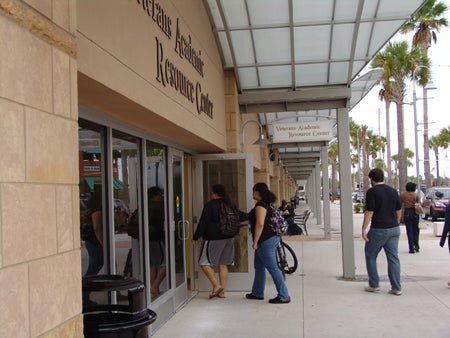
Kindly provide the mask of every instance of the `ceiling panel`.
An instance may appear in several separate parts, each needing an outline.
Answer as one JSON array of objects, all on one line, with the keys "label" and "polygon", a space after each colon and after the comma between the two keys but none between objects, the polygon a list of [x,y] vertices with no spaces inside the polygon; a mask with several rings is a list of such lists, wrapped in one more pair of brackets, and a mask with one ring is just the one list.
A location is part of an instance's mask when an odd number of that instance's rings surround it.
[{"label": "ceiling panel", "polygon": [[231,35],[231,39],[234,46],[241,46],[239,49],[239,53],[235,54],[236,58],[236,62],[238,66],[252,65],[256,64],[256,60],[253,45],[252,39],[251,32],[247,30],[243,31],[232,31],[230,35]]},{"label": "ceiling panel", "polygon": [[295,46],[294,44],[295,58],[295,62],[313,61],[322,60],[327,60],[329,56],[331,30],[331,26],[327,25],[319,25],[321,26],[297,27],[294,30]]},{"label": "ceiling panel", "polygon": [[[290,48],[291,48],[289,32],[289,28],[280,28],[278,29],[272,29],[256,30],[253,34],[255,42],[255,49],[258,60],[258,63],[269,63],[273,64],[280,63],[289,64],[291,61]],[[266,43],[271,40],[270,44]]]},{"label": "ceiling panel", "polygon": [[[374,56],[426,0],[213,0],[203,0],[210,15],[211,24],[216,35],[225,69],[233,69],[236,75],[241,113],[258,112],[261,124],[267,128],[269,138],[273,132],[271,123],[300,122],[327,118],[335,121],[337,108],[346,107],[350,109],[360,101],[376,82],[380,75],[376,71],[360,75]],[[305,153],[318,153],[321,145],[292,143],[278,147],[281,159],[288,155],[298,159]],[[340,93],[349,93],[345,97]]]},{"label": "ceiling panel", "polygon": [[259,26],[263,26],[268,24],[275,25],[283,24],[285,25],[289,24],[289,0],[280,0],[276,1],[268,0],[247,0],[250,18],[252,25]]},{"label": "ceiling panel", "polygon": [[314,22],[329,21],[332,15],[333,11],[333,0],[311,1],[301,1],[297,0],[293,2],[293,22]]},{"label": "ceiling panel", "polygon": [[274,66],[272,67],[260,67],[259,70],[261,82],[261,85],[266,88],[270,88],[272,87],[276,88],[283,87],[289,87],[291,83],[289,76],[291,69],[289,66]]}]

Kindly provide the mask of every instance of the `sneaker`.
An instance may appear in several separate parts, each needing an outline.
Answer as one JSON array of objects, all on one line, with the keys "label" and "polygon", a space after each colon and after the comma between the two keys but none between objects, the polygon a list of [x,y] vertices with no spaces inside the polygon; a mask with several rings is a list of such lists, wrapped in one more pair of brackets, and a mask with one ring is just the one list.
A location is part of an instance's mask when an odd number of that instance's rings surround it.
[{"label": "sneaker", "polygon": [[264,297],[260,297],[256,296],[251,293],[248,294],[247,293],[245,297],[248,299],[257,300],[264,300]]},{"label": "sneaker", "polygon": [[273,298],[269,300],[269,303],[274,304],[285,304],[290,303],[291,299],[289,298],[291,297],[283,298],[276,296],[278,297]]},{"label": "sneaker", "polygon": [[391,289],[389,292],[389,294],[397,295],[398,296],[402,295],[402,291],[401,290],[397,290]]},{"label": "sneaker", "polygon": [[380,290],[380,288],[378,287],[373,287],[369,286],[365,288],[365,291],[368,292],[379,292]]}]

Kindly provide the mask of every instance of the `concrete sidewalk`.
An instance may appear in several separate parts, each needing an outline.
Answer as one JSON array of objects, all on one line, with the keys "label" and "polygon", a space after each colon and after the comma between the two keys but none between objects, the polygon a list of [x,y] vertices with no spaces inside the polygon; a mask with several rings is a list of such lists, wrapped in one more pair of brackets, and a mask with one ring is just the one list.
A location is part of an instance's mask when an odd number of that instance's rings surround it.
[{"label": "concrete sidewalk", "polygon": [[308,228],[309,236],[293,236],[285,239],[295,251],[299,260],[299,269],[292,275],[286,277],[292,300],[290,304],[275,305],[267,303],[268,299],[276,295],[275,288],[269,275],[266,287],[266,299],[262,301],[247,300],[243,292],[227,292],[226,299],[208,299],[208,293],[199,293],[152,336],[157,338],[170,337],[361,337],[429,337],[450,337],[450,330],[448,324],[450,317],[450,289],[446,284],[450,280],[449,271],[450,260],[448,248],[439,248],[439,239],[433,235],[432,223],[427,223],[427,229],[422,231],[420,240],[421,252],[416,254],[409,254],[404,228],[399,247],[399,254],[402,266],[402,283],[403,295],[397,296],[388,294],[390,286],[387,276],[386,258],[383,252],[379,255],[378,266],[381,280],[379,293],[368,293],[364,291],[367,281],[364,254],[364,242],[359,238],[363,214],[354,214],[355,242],[356,280],[348,281],[342,279],[342,251],[340,237],[339,205],[332,203],[331,212],[333,239],[329,241],[323,241],[323,225],[317,225],[314,216],[308,220]]}]

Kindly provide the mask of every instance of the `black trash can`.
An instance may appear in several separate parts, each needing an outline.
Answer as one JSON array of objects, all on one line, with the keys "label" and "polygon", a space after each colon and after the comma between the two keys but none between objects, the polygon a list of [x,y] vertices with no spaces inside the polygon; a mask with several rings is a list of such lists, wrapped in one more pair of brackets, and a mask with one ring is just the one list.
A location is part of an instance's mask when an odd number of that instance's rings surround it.
[{"label": "black trash can", "polygon": [[142,282],[134,278],[128,278],[118,275],[96,275],[83,278],[83,291],[94,292],[99,292],[128,291],[128,302],[126,305],[118,304],[99,304],[83,306],[84,322],[84,334],[86,338],[142,338],[147,337],[147,327],[155,321],[157,316],[155,312],[145,307],[145,288]]}]

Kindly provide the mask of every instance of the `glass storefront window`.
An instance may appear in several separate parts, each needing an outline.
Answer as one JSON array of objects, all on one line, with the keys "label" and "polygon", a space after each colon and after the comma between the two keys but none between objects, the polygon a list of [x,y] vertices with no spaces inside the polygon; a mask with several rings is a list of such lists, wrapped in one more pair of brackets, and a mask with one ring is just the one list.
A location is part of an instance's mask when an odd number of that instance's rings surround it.
[{"label": "glass storefront window", "polygon": [[[104,128],[81,120],[79,127],[79,180],[80,202],[80,232],[81,238],[82,272],[84,276],[91,275],[96,275],[104,272],[104,248],[105,238],[103,222],[104,222],[104,186],[105,173],[104,166]],[[92,301],[88,293],[83,293],[83,302],[86,304]]]},{"label": "glass storefront window", "polygon": [[146,149],[147,190],[148,231],[149,241],[149,257],[148,261],[150,265],[150,287],[152,299],[155,299],[169,289],[170,285],[170,280],[168,277],[168,262],[167,257],[168,250],[167,223],[166,200],[166,181],[167,183],[166,172],[167,168],[166,163],[166,148],[159,144],[147,140]]},{"label": "glass storefront window", "polygon": [[140,174],[139,139],[135,137],[114,130],[112,134],[112,186],[114,205],[114,222],[113,220],[114,238],[115,268],[117,274],[133,277],[143,281],[143,275],[141,267],[141,247],[140,243],[141,237],[139,233],[140,216],[139,207],[139,196],[140,184],[142,175]]}]

